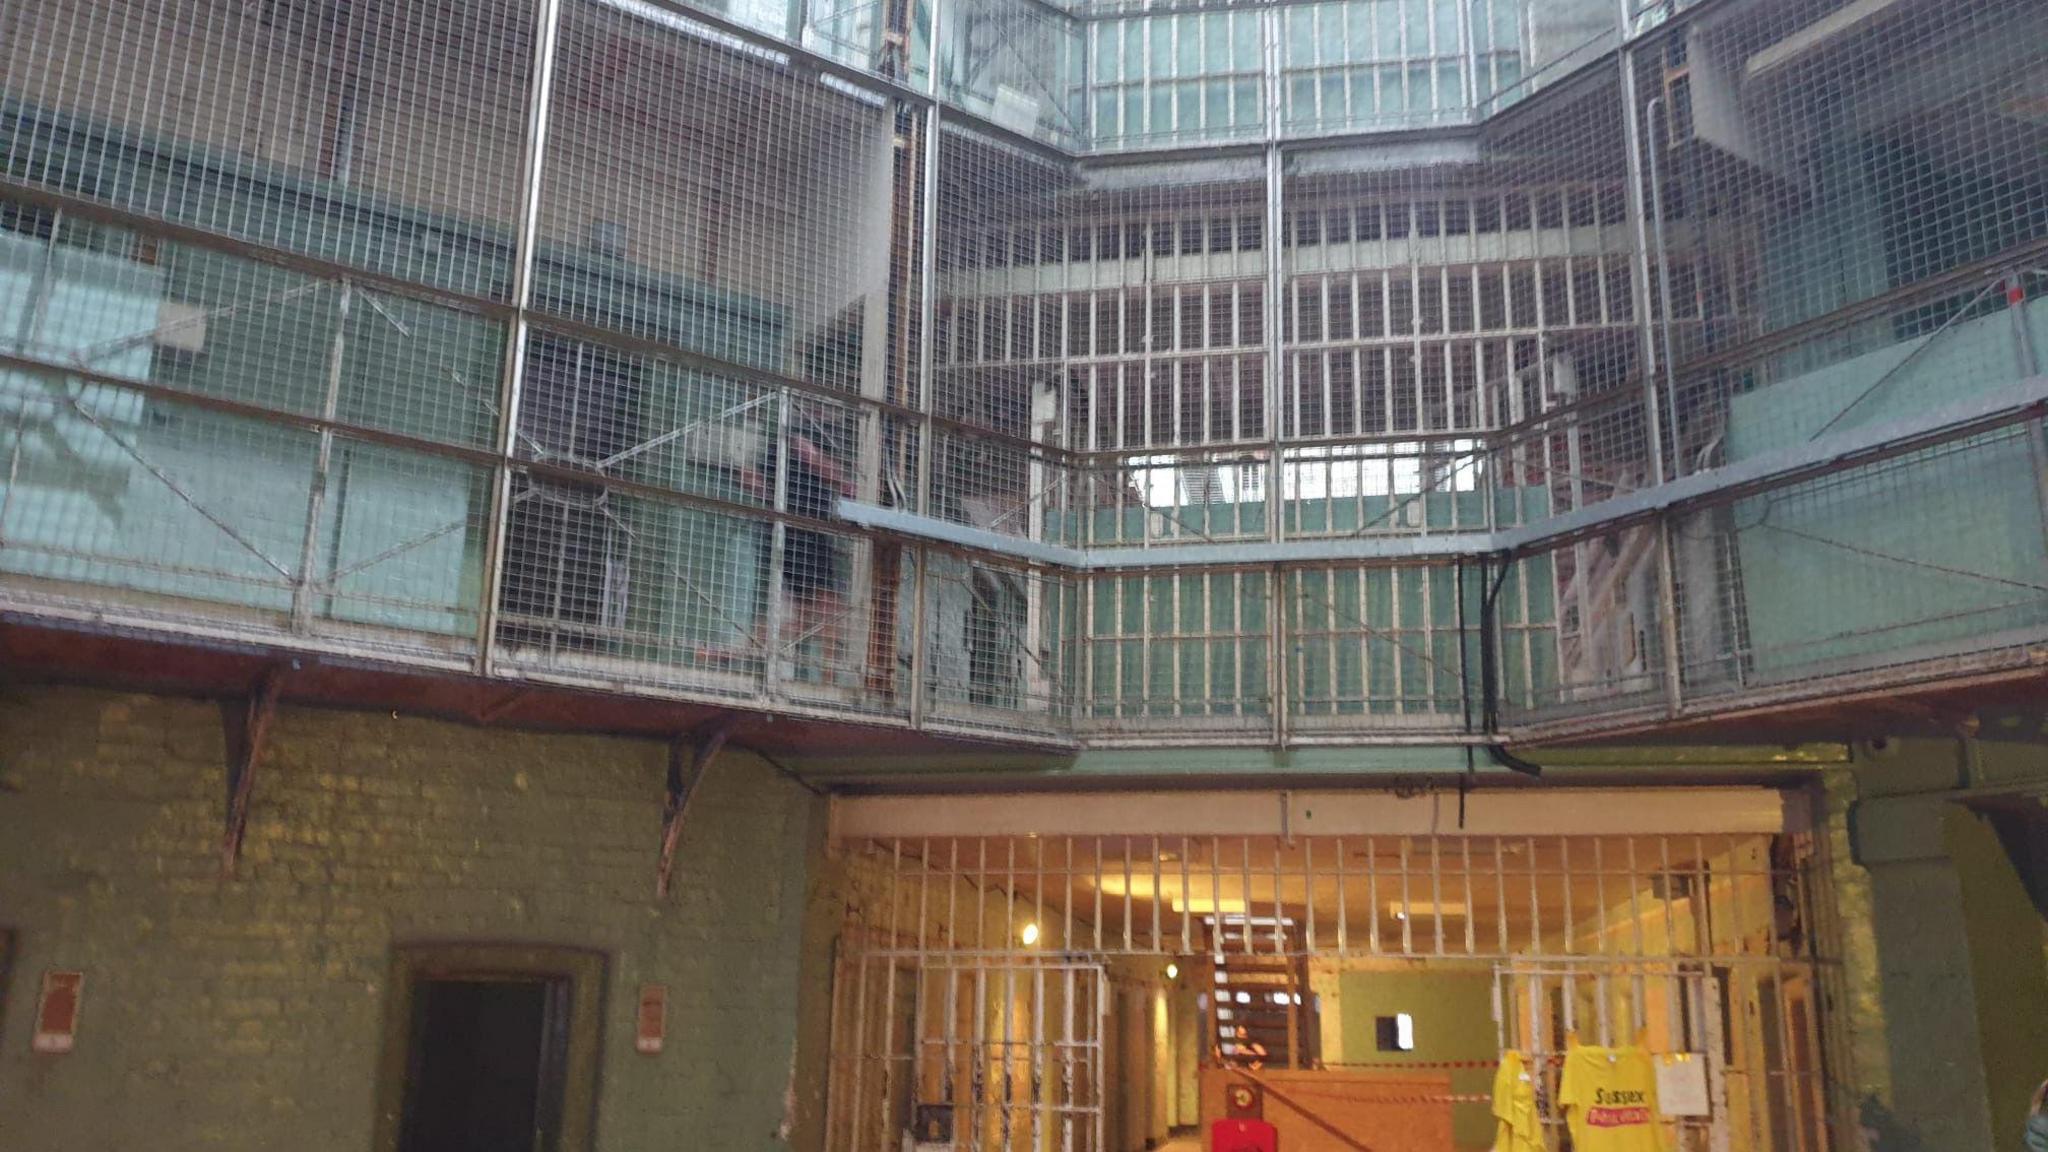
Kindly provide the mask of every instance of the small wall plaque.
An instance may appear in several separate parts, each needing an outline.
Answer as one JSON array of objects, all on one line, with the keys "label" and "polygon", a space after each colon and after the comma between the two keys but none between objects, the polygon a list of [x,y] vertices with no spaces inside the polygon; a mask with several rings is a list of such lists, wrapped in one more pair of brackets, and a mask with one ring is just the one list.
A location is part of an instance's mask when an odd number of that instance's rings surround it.
[{"label": "small wall plaque", "polygon": [[640,993],[636,1039],[636,1051],[645,1054],[655,1054],[661,1052],[665,1043],[666,986],[657,984],[642,985]]},{"label": "small wall plaque", "polygon": [[40,1053],[63,1054],[73,1050],[81,1004],[83,973],[79,971],[51,970],[45,972],[41,987],[32,1042],[33,1050]]}]

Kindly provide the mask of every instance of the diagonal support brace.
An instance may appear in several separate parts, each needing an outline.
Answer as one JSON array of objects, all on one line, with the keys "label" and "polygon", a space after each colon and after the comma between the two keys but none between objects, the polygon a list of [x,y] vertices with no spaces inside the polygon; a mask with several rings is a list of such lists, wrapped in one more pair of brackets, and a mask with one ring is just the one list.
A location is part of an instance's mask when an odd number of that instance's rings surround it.
[{"label": "diagonal support brace", "polygon": [[258,763],[285,677],[284,665],[276,665],[267,670],[247,700],[222,702],[223,728],[227,753],[227,806],[221,850],[222,877],[231,878],[235,875],[247,821]]},{"label": "diagonal support brace", "polygon": [[669,744],[666,792],[656,891],[657,897],[665,898],[669,891],[672,866],[691,800],[702,781],[711,762],[722,748],[739,719],[738,712],[723,712],[690,733],[673,738]]}]

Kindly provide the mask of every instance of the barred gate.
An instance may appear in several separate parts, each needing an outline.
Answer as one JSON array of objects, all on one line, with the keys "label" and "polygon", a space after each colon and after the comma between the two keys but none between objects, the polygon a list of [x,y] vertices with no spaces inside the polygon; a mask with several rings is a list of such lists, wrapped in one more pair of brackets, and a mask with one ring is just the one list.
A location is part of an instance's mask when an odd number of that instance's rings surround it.
[{"label": "barred gate", "polygon": [[1502,1050],[1522,1052],[1536,1078],[1538,1103],[1553,1147],[1565,1147],[1563,1114],[1557,1103],[1564,1053],[1573,1034],[1589,1044],[1626,1045],[1639,1036],[1654,1055],[1691,1054],[1705,1064],[1710,1116],[1668,1120],[1677,1152],[1821,1152],[1828,1147],[1819,1026],[1814,1009],[1815,981],[1810,965],[1784,961],[1646,963],[1547,959],[1501,963],[1495,967],[1494,1011]]},{"label": "barred gate", "polygon": [[1105,1152],[1103,1019],[1108,1001],[1107,974],[1098,963],[1010,956],[945,956],[874,952],[844,956],[834,976],[826,1152],[888,1152],[902,1147],[905,1138],[981,1152],[1032,1150]]}]

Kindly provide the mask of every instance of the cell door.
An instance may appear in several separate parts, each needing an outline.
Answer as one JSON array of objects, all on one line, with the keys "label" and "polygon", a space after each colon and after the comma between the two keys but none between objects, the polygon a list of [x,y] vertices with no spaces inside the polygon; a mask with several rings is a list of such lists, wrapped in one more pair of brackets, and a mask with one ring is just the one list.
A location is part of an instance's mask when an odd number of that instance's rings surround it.
[{"label": "cell door", "polygon": [[1495,967],[1494,1011],[1502,1050],[1518,1050],[1529,1063],[1551,1148],[1568,1148],[1563,1112],[1557,1102],[1565,1052],[1574,1034],[1583,1045],[1625,1046],[1640,1036],[1653,1055],[1691,1054],[1705,1065],[1710,1116],[1668,1118],[1666,1124],[1675,1152],[1731,1152],[1722,987],[1719,977],[1704,966],[1683,964],[1565,963],[1505,964]]},{"label": "cell door", "polygon": [[923,957],[868,954],[843,961],[835,981],[827,1126],[827,1152],[898,1152],[905,1144],[948,1145],[963,1152],[1102,1152],[1105,1146],[1103,1019],[1108,1005],[1108,983],[1099,963],[1007,957]]}]

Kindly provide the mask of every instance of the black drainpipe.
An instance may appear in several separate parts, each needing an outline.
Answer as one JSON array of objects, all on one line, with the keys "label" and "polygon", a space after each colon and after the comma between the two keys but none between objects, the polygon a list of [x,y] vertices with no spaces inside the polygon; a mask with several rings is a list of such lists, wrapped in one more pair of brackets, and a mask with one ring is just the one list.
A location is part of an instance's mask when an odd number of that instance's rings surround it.
[{"label": "black drainpipe", "polygon": [[[1499,733],[1499,679],[1496,618],[1497,598],[1513,559],[1512,553],[1500,553],[1497,561],[1483,558],[1480,562],[1480,577],[1484,588],[1479,622],[1482,690],[1482,731],[1489,736]],[[1541,766],[1513,754],[1497,742],[1487,741],[1484,746],[1489,757],[1495,765],[1535,778],[1542,775]],[[1489,580],[1489,569],[1496,561],[1500,572]],[[1462,605],[1462,583],[1460,595]]]}]

